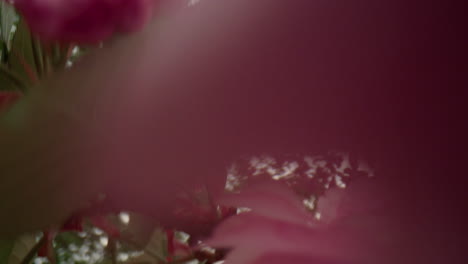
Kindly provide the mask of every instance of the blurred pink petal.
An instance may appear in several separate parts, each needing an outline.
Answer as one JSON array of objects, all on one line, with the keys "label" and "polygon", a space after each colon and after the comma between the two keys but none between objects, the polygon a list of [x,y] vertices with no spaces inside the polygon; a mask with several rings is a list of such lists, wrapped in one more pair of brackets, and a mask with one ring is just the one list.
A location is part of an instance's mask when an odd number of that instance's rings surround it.
[{"label": "blurred pink petal", "polygon": [[247,187],[241,190],[240,194],[228,194],[221,197],[216,201],[220,204],[238,207],[246,207],[253,210],[256,215],[267,217],[270,219],[274,219],[292,223],[301,223],[299,224],[310,223],[313,221],[311,213],[306,212],[305,208],[300,201],[300,198],[283,185],[276,183],[266,182]]},{"label": "blurred pink petal", "polygon": [[[281,252],[272,252],[261,256],[255,259],[255,261],[251,264],[283,264],[287,263],[296,264],[346,264],[341,260],[323,260],[325,259],[311,257],[310,255],[305,255],[297,254],[293,255]],[[228,264],[228,262],[225,263]]]},{"label": "blurred pink petal", "polygon": [[[252,211],[231,217],[219,225],[211,239],[207,241],[212,247],[233,248],[226,260],[226,264],[255,264],[266,263],[272,255],[279,254],[283,260],[289,258],[298,258],[305,263],[316,261],[328,263],[391,263],[396,260],[407,259],[417,260],[425,259],[418,254],[411,254],[414,249],[400,248],[402,243],[407,245],[415,242],[415,235],[420,231],[412,231],[408,222],[398,222],[393,208],[399,204],[385,202],[378,193],[382,186],[364,181],[358,181],[351,190],[346,189],[331,193],[339,198],[321,206],[324,213],[329,205],[338,217],[326,222],[320,221],[312,226],[304,217],[302,222],[297,218],[292,222],[289,215],[300,214],[302,208],[282,206],[294,196],[285,195],[286,190],[274,187],[270,189],[270,193],[276,193],[278,195],[269,201],[273,204],[279,204],[280,206],[269,205],[267,198],[268,188],[258,192],[256,196],[248,191],[246,197],[238,196],[239,204],[254,206]],[[396,251],[405,252],[405,257],[400,256]],[[234,198],[230,198],[234,205]],[[270,213],[273,207],[274,214]],[[260,205],[266,206],[267,210]],[[254,201],[257,196],[258,200]]]},{"label": "blurred pink petal", "polygon": [[311,227],[312,220],[311,215],[305,212],[305,207],[299,202],[299,198],[284,186],[277,184],[266,183],[261,185],[250,186],[239,194],[222,197],[219,201],[225,204],[237,206],[244,206],[252,209],[252,211],[231,217],[222,223],[216,230],[212,239],[206,242],[212,246],[224,248],[235,248],[228,256],[226,263],[257,263],[256,259],[266,254],[274,252],[281,252],[287,255],[304,255],[313,257],[328,256],[332,255],[335,250],[330,251],[335,244],[329,245],[323,240],[319,241],[310,238],[319,237],[322,230]]},{"label": "blurred pink petal", "polygon": [[366,241],[352,235],[344,230],[334,231],[334,229],[320,228],[313,228],[306,225],[295,224],[271,219],[249,212],[232,217],[221,224],[216,230],[212,239],[206,241],[209,245],[222,248],[232,248],[232,250],[228,255],[226,263],[235,264],[246,263],[244,264],[256,263],[255,260],[263,255],[280,252],[285,255],[296,256],[306,256],[311,259],[330,259],[353,260],[361,259],[358,254],[363,254],[363,249],[370,246]]},{"label": "blurred pink petal", "polygon": [[116,32],[126,32],[135,31],[141,28],[150,18],[155,0],[16,0],[14,4],[19,11],[24,17],[32,31],[44,39],[81,43],[95,43],[106,39]]},{"label": "blurred pink petal", "polygon": [[378,188],[377,179],[361,179],[351,183],[350,185],[343,189],[337,188],[327,189],[323,196],[319,197],[317,204],[317,211],[320,215],[320,221],[328,223],[339,220],[344,217],[356,215],[362,213],[367,213],[375,209],[382,208],[385,201],[375,199]]},{"label": "blurred pink petal", "polygon": [[10,105],[16,101],[21,95],[21,94],[17,92],[1,91],[0,92],[0,111],[7,109]]}]

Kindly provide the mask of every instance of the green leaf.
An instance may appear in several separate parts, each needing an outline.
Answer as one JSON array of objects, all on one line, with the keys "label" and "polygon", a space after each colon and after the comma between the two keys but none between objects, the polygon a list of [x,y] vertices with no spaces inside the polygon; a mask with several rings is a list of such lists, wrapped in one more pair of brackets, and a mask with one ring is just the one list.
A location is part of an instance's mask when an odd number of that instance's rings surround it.
[{"label": "green leaf", "polygon": [[35,84],[38,80],[38,75],[35,58],[34,46],[33,39],[29,30],[26,24],[23,19],[20,19],[14,36],[12,41],[12,45],[10,53],[9,60],[10,70],[16,73],[21,77],[22,81],[29,85]]},{"label": "green leaf", "polygon": [[6,52],[6,48],[4,43],[2,43],[4,42],[0,40],[0,63],[4,63],[2,62],[6,61],[6,56],[5,58]]},{"label": "green leaf", "polygon": [[36,238],[37,236],[34,234],[24,234],[16,239],[11,250],[11,254],[8,258],[8,262],[0,262],[0,263],[17,264],[26,263],[30,263],[23,261],[27,258],[29,259],[35,255],[30,253],[35,253],[40,245]]},{"label": "green leaf", "polygon": [[7,263],[7,261],[9,257],[14,245],[14,241],[12,240],[0,240],[0,263]]},{"label": "green leaf", "polygon": [[30,255],[35,256],[30,253],[36,250],[40,244],[36,240],[36,235],[32,234],[26,234],[14,239],[0,239],[0,264],[18,264],[23,263],[24,259]]},{"label": "green leaf", "polygon": [[80,237],[76,232],[60,232],[55,238],[56,242],[62,246],[64,247],[68,247],[71,244],[78,245],[76,246],[81,246],[84,242],[84,238]]},{"label": "green leaf", "polygon": [[16,22],[18,18],[16,13],[13,7],[5,1],[1,1],[0,4],[0,21],[1,29],[0,27],[2,41],[5,43],[9,50],[10,46],[11,48],[11,44],[10,40],[13,26]]},{"label": "green leaf", "polygon": [[21,77],[12,72],[4,65],[0,65],[0,91],[11,90],[24,90],[25,88],[25,84],[21,82]]},{"label": "green leaf", "polygon": [[32,38],[32,47],[34,59],[36,70],[39,76],[41,76],[45,74],[46,73],[45,70],[44,53],[41,42],[40,41],[38,38]]},{"label": "green leaf", "polygon": [[57,44],[53,46],[52,51],[52,64],[55,69],[60,69],[65,67],[68,57],[68,52],[69,48],[72,48],[68,45],[61,45]]}]

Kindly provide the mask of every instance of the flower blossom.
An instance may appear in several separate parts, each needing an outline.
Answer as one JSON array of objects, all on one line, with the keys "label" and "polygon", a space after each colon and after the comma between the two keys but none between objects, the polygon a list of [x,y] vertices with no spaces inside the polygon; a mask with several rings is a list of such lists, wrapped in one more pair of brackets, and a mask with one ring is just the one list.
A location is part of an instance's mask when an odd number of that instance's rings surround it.
[{"label": "flower blossom", "polygon": [[109,38],[113,33],[118,32],[124,33],[139,30],[151,17],[153,5],[155,0],[53,0],[17,0],[13,3],[23,17],[24,17],[32,32],[38,35],[43,39],[52,41],[71,42],[93,44]]},{"label": "flower blossom", "polygon": [[300,207],[300,202],[287,188],[273,187],[256,187],[246,191],[246,195],[230,195],[221,199],[223,203],[250,207],[251,211],[231,217],[217,227],[212,238],[206,243],[217,248],[230,248],[225,264],[230,264],[321,263],[431,263],[431,254],[421,254],[420,250],[435,249],[435,240],[429,235],[427,241],[418,241],[421,235],[419,227],[415,228],[410,223],[411,215],[406,218],[398,218],[400,204],[390,202],[383,197],[378,197],[377,185],[356,181],[352,188],[326,193],[318,208],[325,217],[325,221],[314,219],[310,213],[309,217]]},{"label": "flower blossom", "polygon": [[248,207],[251,211],[232,217],[221,224],[217,229],[213,237],[207,243],[216,247],[232,249],[226,260],[226,264],[265,264],[275,260],[273,263],[313,263],[318,260],[334,258],[334,251],[329,249],[336,245],[332,240],[326,241],[322,239],[318,242],[317,237],[323,237],[323,232],[318,228],[318,224],[311,214],[307,213],[295,195],[285,188],[277,185],[261,185],[251,187],[237,195],[231,195],[221,198],[222,203]]}]

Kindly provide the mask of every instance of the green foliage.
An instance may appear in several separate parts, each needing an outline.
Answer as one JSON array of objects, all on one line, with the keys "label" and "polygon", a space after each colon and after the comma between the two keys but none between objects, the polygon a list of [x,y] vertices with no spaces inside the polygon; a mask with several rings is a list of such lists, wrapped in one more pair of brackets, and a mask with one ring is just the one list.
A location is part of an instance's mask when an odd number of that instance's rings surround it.
[{"label": "green foliage", "polygon": [[7,64],[9,56],[9,52],[11,48],[11,38],[13,34],[14,27],[18,20],[18,17],[13,7],[5,1],[0,1],[0,90],[16,90],[20,89],[24,86],[21,81],[18,75],[12,72]]},{"label": "green foliage", "polygon": [[32,86],[55,71],[60,70],[66,67],[68,61],[71,60],[73,45],[69,44],[49,43],[45,43],[31,33],[24,19],[17,15],[13,7],[5,1],[0,1],[0,90],[17,90],[26,91],[28,87]]},{"label": "green foliage", "polygon": [[7,263],[9,257],[14,245],[14,241],[12,240],[0,240],[0,263]]},{"label": "green foliage", "polygon": [[0,24],[1,36],[2,44],[4,44],[8,51],[10,49],[11,45],[10,39],[11,39],[12,32],[13,26],[16,22],[18,18],[17,17],[16,13],[13,7],[5,1],[1,1],[0,4]]},{"label": "green foliage", "polygon": [[6,65],[0,64],[0,91],[5,90],[22,90],[26,85],[21,81],[21,77],[19,76],[15,73],[9,70],[9,69]]},{"label": "green foliage", "polygon": [[[63,69],[69,60],[73,46],[68,44],[46,43],[42,41],[31,33],[25,21],[16,12],[13,6],[6,1],[0,0],[0,91],[6,91],[27,92],[28,88],[32,86],[54,72]],[[15,264],[24,263],[36,257],[36,252],[42,245],[38,242],[35,234],[24,235],[11,240],[0,238],[0,264]],[[72,233],[64,233],[56,240],[68,244],[80,244],[78,240],[81,238]]]},{"label": "green foliage", "polygon": [[35,66],[38,64],[36,61],[35,50],[39,49],[35,47],[35,43],[27,26],[24,20],[20,19],[15,33],[12,42],[12,46],[10,51],[9,62],[10,70],[20,75],[22,81],[28,85],[32,85],[38,81],[38,72],[42,71]]},{"label": "green foliage", "polygon": [[28,260],[31,260],[34,256],[33,252],[37,251],[40,244],[37,240],[38,238],[37,234],[25,234],[13,240],[8,241],[12,243],[10,248],[9,255],[4,258],[5,259],[0,259],[0,264],[12,264],[29,263]]}]

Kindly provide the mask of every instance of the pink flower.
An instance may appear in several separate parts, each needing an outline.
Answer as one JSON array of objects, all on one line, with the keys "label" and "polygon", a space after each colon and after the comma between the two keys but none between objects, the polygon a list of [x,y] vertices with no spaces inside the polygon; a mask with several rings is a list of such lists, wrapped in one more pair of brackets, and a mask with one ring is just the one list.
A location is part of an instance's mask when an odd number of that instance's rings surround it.
[{"label": "pink flower", "polygon": [[263,183],[261,184],[253,185],[246,188],[239,194],[224,195],[215,201],[226,206],[246,207],[252,210],[256,215],[263,216],[270,219],[274,219],[297,224],[313,224],[314,220],[310,213],[306,212],[305,208],[299,200],[297,196],[288,189],[279,184],[273,183]]},{"label": "pink flower", "polygon": [[15,6],[24,17],[32,31],[45,40],[82,43],[96,43],[106,39],[116,32],[129,32],[138,30],[148,21],[151,15],[153,5],[155,0],[15,0]]},{"label": "pink flower", "polygon": [[374,199],[376,196],[376,190],[378,190],[378,186],[374,179],[368,179],[366,180],[358,180],[354,182],[345,189],[335,188],[328,189],[318,200],[317,205],[317,213],[319,213],[320,221],[324,223],[331,223],[363,213],[367,213],[373,210],[383,206],[383,204],[389,202],[385,200],[378,200]]},{"label": "pink flower", "polygon": [[[332,191],[327,204],[321,203],[321,209],[324,214],[332,216],[325,222],[312,220],[308,217],[304,217],[300,207],[292,205],[294,196],[285,188],[255,188],[247,191],[248,195],[238,195],[238,205],[250,207],[252,211],[234,216],[221,223],[216,230],[213,237],[205,243],[218,248],[230,248],[225,264],[319,263],[437,263],[431,252],[437,252],[438,247],[436,238],[423,232],[428,224],[420,223],[418,227],[411,224],[412,215],[402,216],[398,199],[394,202],[386,199],[389,196],[383,195],[385,186],[356,181],[354,188],[341,190],[338,192]],[[225,199],[235,203],[234,195]],[[334,215],[326,211],[331,209]],[[420,240],[426,236],[427,240]],[[338,199],[329,199],[333,196]]]},{"label": "pink flower", "polygon": [[[220,199],[220,203],[242,206],[252,209],[252,211],[234,216],[228,219],[217,228],[211,240],[207,241],[207,244],[221,248],[233,248],[226,260],[226,264],[256,264],[271,263],[272,258],[277,259],[278,263],[310,263],[314,260],[332,255],[332,252],[326,251],[327,243],[323,240],[319,242],[312,238],[322,236],[318,228],[314,228],[317,224],[311,214],[307,213],[297,197],[286,188],[278,185],[269,184],[253,186],[247,189],[239,195],[229,195]],[[292,258],[298,262],[291,262]]]}]

